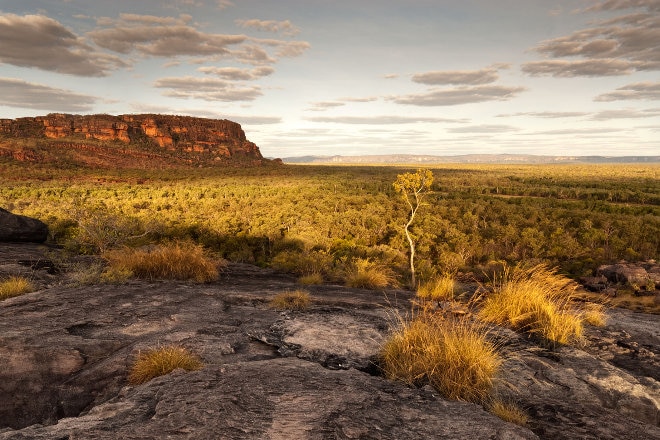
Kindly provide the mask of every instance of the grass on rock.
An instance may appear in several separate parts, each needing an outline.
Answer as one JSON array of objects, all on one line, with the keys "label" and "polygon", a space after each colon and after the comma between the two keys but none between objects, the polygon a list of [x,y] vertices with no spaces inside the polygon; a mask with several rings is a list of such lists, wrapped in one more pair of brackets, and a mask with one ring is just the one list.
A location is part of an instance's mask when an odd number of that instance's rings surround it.
[{"label": "grass on rock", "polygon": [[311,303],[310,295],[307,291],[301,290],[296,290],[294,291],[287,291],[274,296],[270,302],[271,307],[280,310],[297,310],[299,311],[308,308]]},{"label": "grass on rock", "polygon": [[[562,344],[569,344],[578,340],[582,337],[585,318],[584,305],[574,301],[577,285],[571,280],[560,275],[555,270],[541,264],[529,267],[518,265],[513,267],[505,266],[501,273],[495,275],[492,284],[492,291],[486,295],[479,312],[479,317],[483,320],[533,334],[549,345]],[[590,313],[590,321],[597,322],[597,312],[594,308]]]},{"label": "grass on rock", "polygon": [[495,346],[487,338],[486,330],[480,325],[462,318],[446,317],[425,310],[412,320],[401,320],[399,327],[384,344],[381,353],[381,367],[386,377],[404,382],[411,385],[430,384],[444,396],[449,399],[474,402],[483,402],[490,395],[501,360]]},{"label": "grass on rock", "polygon": [[34,290],[34,286],[28,279],[21,277],[16,276],[12,276],[7,279],[0,282],[0,300],[6,299],[28,293]]},{"label": "grass on rock", "polygon": [[392,270],[388,267],[380,263],[367,258],[356,258],[347,273],[346,278],[346,285],[349,287],[373,289],[385,288],[389,286],[396,286],[397,282]]},{"label": "grass on rock", "polygon": [[454,298],[455,288],[455,280],[451,274],[445,274],[420,285],[417,290],[417,295],[421,300],[442,301],[451,300]]},{"label": "grass on rock", "polygon": [[505,421],[516,424],[520,426],[526,426],[530,417],[523,410],[513,403],[505,402],[501,400],[494,400],[488,407],[489,411],[494,415]]},{"label": "grass on rock", "polygon": [[156,377],[168,374],[176,369],[183,369],[187,371],[193,371],[201,369],[203,365],[199,358],[183,347],[177,346],[166,346],[147,350],[139,354],[129,374],[128,381],[132,384],[136,385],[145,383]]},{"label": "grass on rock", "polygon": [[162,279],[193,280],[200,283],[213,281],[218,278],[218,262],[206,256],[202,246],[187,242],[174,242],[167,244],[161,244],[150,250],[135,249],[126,247],[118,250],[107,251],[102,255],[109,262],[110,270],[119,273],[130,271],[135,277],[150,279]]}]

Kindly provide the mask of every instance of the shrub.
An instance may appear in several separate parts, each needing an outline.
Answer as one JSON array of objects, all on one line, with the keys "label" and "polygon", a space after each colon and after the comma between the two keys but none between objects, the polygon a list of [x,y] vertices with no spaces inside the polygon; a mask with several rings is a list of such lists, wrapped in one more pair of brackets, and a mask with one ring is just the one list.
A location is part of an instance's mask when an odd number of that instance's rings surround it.
[{"label": "shrub", "polygon": [[489,411],[494,415],[505,421],[522,426],[526,426],[529,418],[527,414],[515,404],[501,401],[502,400],[494,400],[489,406]]},{"label": "shrub", "polygon": [[346,285],[350,287],[373,289],[383,288],[397,284],[395,278],[391,269],[369,259],[361,258],[356,258],[347,273],[346,280]]},{"label": "shrub", "polygon": [[156,377],[168,374],[174,370],[180,368],[189,371],[199,370],[203,367],[203,363],[193,354],[183,347],[177,346],[167,346],[147,350],[139,354],[130,371],[128,381],[132,384],[136,385],[144,383]]},{"label": "shrub", "polygon": [[314,285],[323,284],[323,277],[321,274],[317,273],[312,273],[314,274],[304,275],[298,278],[298,283],[305,285]]},{"label": "shrub", "polygon": [[136,277],[151,279],[164,279],[193,280],[197,282],[208,282],[218,279],[218,262],[211,259],[206,256],[202,247],[189,242],[175,242],[168,244],[160,245],[151,250],[125,248],[105,252],[103,256],[108,262],[111,269],[118,273],[129,271]]},{"label": "shrub", "polygon": [[494,276],[492,292],[485,297],[478,315],[483,319],[496,324],[509,326],[517,330],[525,331],[538,336],[550,344],[568,344],[580,338],[583,330],[583,316],[578,307],[572,300],[577,285],[572,281],[560,275],[542,264],[531,267],[518,265],[513,268],[506,266],[501,273]]},{"label": "shrub", "polygon": [[303,290],[296,290],[294,291],[281,293],[272,298],[270,302],[271,307],[281,310],[304,310],[311,304],[310,294]]},{"label": "shrub", "polygon": [[385,343],[381,352],[381,366],[386,377],[414,385],[429,383],[447,398],[464,401],[481,402],[487,398],[493,386],[493,382],[501,361],[494,345],[487,340],[484,328],[464,319],[439,317],[427,312],[408,322],[402,320],[399,327]]},{"label": "shrub", "polygon": [[30,281],[25,278],[16,276],[12,276],[4,281],[0,282],[0,300],[6,299],[12,297],[19,296],[23,294],[28,293],[34,290],[34,286]]},{"label": "shrub", "polygon": [[449,274],[445,274],[426,283],[420,285],[417,290],[417,296],[421,299],[435,301],[453,300],[455,287],[455,279]]}]

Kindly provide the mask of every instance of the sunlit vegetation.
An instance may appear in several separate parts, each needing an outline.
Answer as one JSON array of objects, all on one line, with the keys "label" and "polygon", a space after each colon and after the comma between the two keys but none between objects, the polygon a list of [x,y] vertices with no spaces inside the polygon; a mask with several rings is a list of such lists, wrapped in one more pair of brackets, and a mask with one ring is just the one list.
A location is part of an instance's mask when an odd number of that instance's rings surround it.
[{"label": "sunlit vegetation", "polygon": [[401,319],[398,327],[384,344],[381,353],[381,367],[386,377],[413,385],[430,384],[444,396],[450,399],[483,403],[490,396],[501,360],[495,346],[488,340],[485,328],[467,319],[442,316],[425,310],[410,320]]},{"label": "sunlit vegetation", "polygon": [[27,293],[31,292],[35,289],[31,281],[23,277],[16,276],[12,276],[4,280],[0,280],[0,300],[1,300],[21,295]]},{"label": "sunlit vegetation", "polygon": [[569,344],[582,338],[584,320],[599,324],[604,323],[604,311],[574,300],[577,285],[571,280],[542,264],[529,267],[518,265],[513,267],[505,266],[501,272],[494,275],[491,285],[491,291],[487,293],[479,311],[479,317],[487,321],[529,333],[552,345],[557,344]]},{"label": "sunlit vegetation", "polygon": [[522,426],[526,426],[529,420],[529,416],[519,407],[513,403],[495,399],[488,407],[490,412],[505,421]]},{"label": "sunlit vegetation", "polygon": [[155,348],[140,352],[130,370],[128,378],[129,383],[136,385],[145,383],[156,377],[162,376],[170,373],[176,369],[182,369],[188,371],[194,371],[203,368],[203,364],[199,358],[184,347],[174,345]]},{"label": "sunlit vegetation", "polygon": [[106,277],[111,277],[113,273],[133,275],[140,278],[153,279],[164,279],[191,280],[202,283],[216,280],[219,274],[218,267],[220,263],[206,256],[201,246],[190,242],[175,242],[160,245],[147,250],[125,247],[107,251],[102,254],[103,258],[108,261],[110,269],[105,271]]},{"label": "sunlit vegetation", "polygon": [[450,274],[442,274],[429,281],[422,284],[418,287],[416,292],[418,297],[423,300],[438,301],[446,301],[453,300],[454,298],[456,287],[456,283],[454,277]]},{"label": "sunlit vegetation", "polygon": [[[270,166],[254,168],[213,168],[148,171],[71,170],[22,165],[0,159],[0,205],[19,214],[37,217],[49,224],[51,239],[71,252],[96,254],[127,246],[135,247],[175,240],[189,240],[229,260],[279,268],[303,277],[318,274],[326,281],[345,283],[358,261],[365,260],[387,267],[398,283],[406,286],[410,278],[409,245],[403,226],[409,221],[410,208],[391,184],[408,169],[393,167]],[[423,284],[446,272],[473,271],[478,274],[492,261],[544,263],[571,277],[590,275],[599,264],[624,259],[632,261],[660,258],[660,165],[509,166],[453,165],[432,168],[434,180],[409,232],[415,243],[415,268],[418,281]]]},{"label": "sunlit vegetation", "polygon": [[288,291],[277,294],[270,300],[270,306],[279,310],[290,310],[299,311],[307,309],[311,303],[311,297],[308,291],[302,290],[296,290],[294,291]]}]

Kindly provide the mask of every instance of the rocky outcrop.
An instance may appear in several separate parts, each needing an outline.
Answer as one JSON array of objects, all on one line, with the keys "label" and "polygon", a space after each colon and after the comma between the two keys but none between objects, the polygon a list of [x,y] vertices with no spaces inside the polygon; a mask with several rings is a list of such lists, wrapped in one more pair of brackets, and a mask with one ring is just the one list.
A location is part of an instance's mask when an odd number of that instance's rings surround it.
[{"label": "rocky outcrop", "polygon": [[597,274],[605,278],[612,283],[623,283],[632,286],[637,290],[652,291],[660,287],[660,266],[654,261],[650,261],[643,263],[634,263],[622,262],[610,265],[602,265],[597,270]]},{"label": "rocky outcrop", "polygon": [[[0,155],[8,156],[17,160],[36,161],[48,155],[42,150],[65,149],[88,149],[98,148],[98,143],[111,143],[102,148],[107,155],[125,155],[141,149],[157,155],[195,164],[208,163],[215,164],[237,161],[260,163],[265,162],[257,146],[253,143],[247,140],[244,132],[239,124],[232,121],[169,115],[143,114],[114,116],[110,115],[74,115],[57,113],[39,117],[11,119],[0,119],[0,137],[8,141],[0,146]],[[40,148],[12,147],[11,139],[36,139]]]},{"label": "rocky outcrop", "polygon": [[[411,292],[401,291],[378,292],[328,285],[308,286],[313,302],[308,310],[282,313],[267,306],[274,294],[299,288],[293,277],[247,265],[230,264],[217,282],[200,285],[177,282],[130,281],[122,285],[67,285],[65,272],[56,276],[26,267],[41,290],[0,302],[0,440],[37,439],[148,439],[167,438],[296,439],[301,438],[378,439],[618,439],[660,438],[658,425],[659,393],[654,356],[660,345],[658,316],[611,310],[609,326],[589,332],[583,347],[548,351],[510,330],[494,329],[492,333],[506,359],[498,385],[500,396],[515,402],[532,416],[527,429],[499,420],[478,405],[445,400],[430,387],[416,388],[383,379],[377,366],[377,353],[392,324],[410,310]],[[127,371],[140,349],[172,343],[183,345],[203,358],[204,369],[194,372],[176,371],[136,387],[126,383]],[[19,273],[22,266],[15,261],[36,261],[41,252],[36,245],[0,245],[0,273]],[[622,344],[640,346],[636,353],[623,351]]]},{"label": "rocky outcrop", "polygon": [[48,228],[46,224],[36,219],[24,216],[14,214],[0,207],[0,242],[28,242],[41,243],[45,242],[48,236]]}]

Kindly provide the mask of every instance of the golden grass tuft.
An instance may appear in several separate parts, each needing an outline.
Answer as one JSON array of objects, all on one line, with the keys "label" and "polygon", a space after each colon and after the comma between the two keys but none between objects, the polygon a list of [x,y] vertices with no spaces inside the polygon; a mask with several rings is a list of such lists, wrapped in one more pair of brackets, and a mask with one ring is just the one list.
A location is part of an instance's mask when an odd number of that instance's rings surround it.
[{"label": "golden grass tuft", "polygon": [[199,358],[183,347],[179,346],[165,346],[157,348],[151,349],[144,352],[140,352],[129,373],[128,381],[132,384],[136,385],[148,382],[152,379],[169,373],[179,368],[189,371],[193,371],[201,369],[203,365]]},{"label": "golden grass tuft", "polygon": [[12,276],[7,279],[0,282],[0,300],[22,295],[23,294],[28,293],[34,290],[33,284],[27,279],[22,277],[16,276]]},{"label": "golden grass tuft", "polygon": [[542,264],[530,267],[519,265],[512,267],[506,266],[502,272],[494,277],[492,292],[485,297],[478,315],[484,320],[534,334],[552,344],[568,344],[580,339],[583,331],[583,314],[573,300],[577,285],[572,281],[560,275]]},{"label": "golden grass tuft", "polygon": [[387,378],[399,380],[411,385],[429,383],[444,396],[450,399],[474,402],[483,402],[490,394],[497,371],[501,364],[501,360],[495,346],[487,340],[486,329],[465,319],[455,318],[445,318],[426,312],[409,321],[401,320],[400,326],[385,343],[381,351],[381,368]]},{"label": "golden grass tuft", "polygon": [[128,271],[138,278],[159,279],[193,280],[200,283],[213,281],[218,278],[218,262],[211,259],[206,256],[202,247],[191,242],[175,242],[159,245],[151,250],[132,249],[127,247],[117,250],[107,251],[102,255],[108,262],[111,270],[120,273]]},{"label": "golden grass tuft", "polygon": [[417,297],[424,300],[439,301],[445,301],[452,300],[454,297],[456,282],[451,274],[445,274],[420,285],[417,290]]},{"label": "golden grass tuft", "polygon": [[323,275],[319,273],[314,273],[310,274],[304,275],[300,277],[297,280],[299,284],[308,285],[316,285],[323,284],[324,278],[323,280]]},{"label": "golden grass tuft", "polygon": [[494,415],[507,422],[516,424],[520,426],[526,426],[529,420],[529,416],[523,410],[513,403],[504,402],[501,400],[494,400],[488,407],[489,411]]},{"label": "golden grass tuft", "polygon": [[353,261],[352,267],[348,270],[346,278],[346,285],[350,287],[372,289],[384,288],[397,285],[396,279],[391,269],[379,263],[367,258],[358,258]]},{"label": "golden grass tuft", "polygon": [[281,293],[272,298],[270,302],[271,307],[281,310],[297,310],[299,311],[308,308],[311,303],[310,295],[307,291],[301,290],[297,290],[293,291],[289,291]]},{"label": "golden grass tuft", "polygon": [[592,326],[601,327],[605,326],[607,322],[607,317],[605,311],[605,306],[601,304],[589,302],[584,304],[583,311],[582,313],[584,321]]}]

